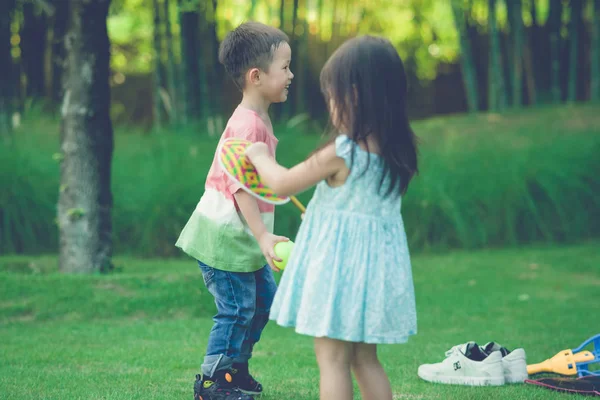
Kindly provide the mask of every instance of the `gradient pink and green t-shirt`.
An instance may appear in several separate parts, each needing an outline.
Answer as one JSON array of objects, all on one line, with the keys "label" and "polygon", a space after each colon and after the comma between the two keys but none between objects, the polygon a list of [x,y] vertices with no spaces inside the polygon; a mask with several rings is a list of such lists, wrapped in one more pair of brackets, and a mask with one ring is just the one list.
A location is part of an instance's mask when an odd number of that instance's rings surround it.
[{"label": "gradient pink and green t-shirt", "polygon": [[[258,244],[241,213],[233,195],[237,190],[241,190],[239,185],[227,176],[218,163],[217,154],[215,154],[212,165],[207,176],[204,193],[187,223],[183,229],[175,245],[192,257],[214,268],[235,272],[253,272],[263,267],[266,262]],[[229,138],[238,138],[256,142],[265,142],[274,158],[278,140],[274,135],[271,127],[266,125],[260,116],[254,111],[238,106],[229,120],[219,143]],[[268,231],[273,233],[274,221],[274,205],[257,200],[262,219]]]}]

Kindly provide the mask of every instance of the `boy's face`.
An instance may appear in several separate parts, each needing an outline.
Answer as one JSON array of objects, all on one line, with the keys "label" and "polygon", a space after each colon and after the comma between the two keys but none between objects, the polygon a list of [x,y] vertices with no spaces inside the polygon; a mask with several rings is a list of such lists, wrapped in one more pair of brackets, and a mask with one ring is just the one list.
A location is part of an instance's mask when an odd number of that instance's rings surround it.
[{"label": "boy's face", "polygon": [[267,71],[261,71],[261,91],[264,97],[272,103],[286,102],[288,94],[288,88],[294,76],[290,69],[291,55],[291,49],[288,43],[284,42],[277,47],[274,53],[272,62]]}]

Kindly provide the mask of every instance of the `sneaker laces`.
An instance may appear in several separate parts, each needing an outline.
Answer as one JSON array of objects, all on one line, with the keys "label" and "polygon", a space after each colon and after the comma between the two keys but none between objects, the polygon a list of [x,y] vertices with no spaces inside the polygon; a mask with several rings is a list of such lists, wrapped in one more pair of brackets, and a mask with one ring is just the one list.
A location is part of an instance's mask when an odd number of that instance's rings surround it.
[{"label": "sneaker laces", "polygon": [[445,353],[446,358],[447,358],[455,354],[459,354],[464,355],[462,351],[462,349],[466,344],[467,343],[464,344],[456,345],[447,351]]}]

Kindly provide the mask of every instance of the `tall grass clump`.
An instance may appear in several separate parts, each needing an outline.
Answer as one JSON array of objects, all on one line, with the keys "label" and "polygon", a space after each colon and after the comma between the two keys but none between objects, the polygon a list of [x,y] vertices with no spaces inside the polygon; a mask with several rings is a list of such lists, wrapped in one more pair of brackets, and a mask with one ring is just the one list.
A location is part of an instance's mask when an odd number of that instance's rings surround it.
[{"label": "tall grass clump", "polygon": [[600,171],[600,120],[589,108],[577,109],[553,109],[502,116],[479,116],[461,119],[446,119],[432,120],[418,125],[418,130],[422,132],[422,173],[415,181],[405,201],[404,216],[408,228],[412,233],[409,238],[415,248],[505,246],[537,241],[552,242],[564,242],[596,236],[600,233],[600,227],[596,222],[600,214],[600,182],[597,177]]},{"label": "tall grass clump", "polygon": [[[531,242],[567,242],[600,236],[600,179],[600,115],[591,105],[565,108],[542,108],[500,115],[487,114],[438,118],[417,122],[412,125],[420,139],[420,173],[411,184],[403,202],[403,214],[412,251],[516,245]],[[168,256],[182,254],[173,246],[178,235],[203,193],[205,176],[211,164],[218,139],[190,129],[180,129],[150,134],[117,128],[112,170],[113,224],[116,252],[147,256]],[[50,134],[44,128],[52,124],[47,122],[28,125],[16,133],[14,148],[0,147],[0,252],[7,253],[56,251],[57,229],[54,224],[60,167],[51,157],[58,149],[57,124]],[[289,166],[305,158],[320,140],[319,136],[277,126],[275,131],[280,139],[277,156],[280,162]],[[276,229],[278,234],[294,237],[300,223],[300,214],[292,204],[276,208]],[[312,190],[299,195],[300,201],[309,202]]]},{"label": "tall grass clump", "polygon": [[15,132],[12,141],[0,143],[0,254],[12,253],[51,252],[56,250],[58,234],[55,222],[58,196],[59,164],[53,157],[59,148],[56,132],[46,132],[43,124],[33,123],[26,128]]}]

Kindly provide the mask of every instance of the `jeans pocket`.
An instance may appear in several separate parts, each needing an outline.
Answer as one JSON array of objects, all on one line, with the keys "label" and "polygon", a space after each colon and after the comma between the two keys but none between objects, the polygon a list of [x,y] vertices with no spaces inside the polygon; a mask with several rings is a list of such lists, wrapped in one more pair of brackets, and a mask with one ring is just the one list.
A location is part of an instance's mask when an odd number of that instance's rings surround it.
[{"label": "jeans pocket", "polygon": [[213,279],[215,274],[214,268],[210,267],[203,263],[199,261],[198,263],[201,270],[204,282],[207,287],[209,286]]}]

